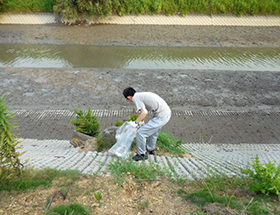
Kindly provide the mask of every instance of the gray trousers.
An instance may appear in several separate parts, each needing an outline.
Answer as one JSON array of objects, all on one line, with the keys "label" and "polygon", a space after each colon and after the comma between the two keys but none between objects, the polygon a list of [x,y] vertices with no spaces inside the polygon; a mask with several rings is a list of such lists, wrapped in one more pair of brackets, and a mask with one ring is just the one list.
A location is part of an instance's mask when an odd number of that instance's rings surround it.
[{"label": "gray trousers", "polygon": [[146,152],[146,146],[149,151],[150,151],[155,149],[157,138],[160,131],[162,127],[166,124],[167,124],[171,117],[171,114],[168,115],[162,118],[154,117],[146,124],[145,124],[137,130],[136,137],[136,143],[138,150],[138,154],[145,154]]}]

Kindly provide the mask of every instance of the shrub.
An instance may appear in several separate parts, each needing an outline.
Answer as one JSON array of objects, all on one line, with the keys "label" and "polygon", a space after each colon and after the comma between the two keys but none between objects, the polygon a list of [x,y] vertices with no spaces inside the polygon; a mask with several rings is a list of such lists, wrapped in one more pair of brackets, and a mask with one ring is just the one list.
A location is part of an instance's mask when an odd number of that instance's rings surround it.
[{"label": "shrub", "polygon": [[96,1],[88,0],[56,0],[56,4],[53,8],[54,13],[62,16],[62,22],[68,24],[74,24],[82,22],[85,22],[86,18],[89,17],[99,16],[101,16],[110,15],[112,11],[112,4],[111,0],[100,0]]},{"label": "shrub", "polygon": [[4,1],[2,0],[0,0],[0,14],[3,10],[4,12]]},{"label": "shrub", "polygon": [[74,108],[74,111],[77,115],[75,119],[71,119],[71,123],[76,126],[76,129],[78,132],[86,134],[90,136],[97,137],[100,133],[99,129],[100,127],[100,123],[98,122],[98,118],[94,115],[92,115],[92,112],[90,108],[89,107],[87,112],[83,112],[82,110],[78,110]]},{"label": "shrub", "polygon": [[57,4],[53,7],[54,13],[59,14],[61,15],[63,19],[71,20],[73,19],[77,19],[78,17],[79,12],[78,9],[79,8],[76,2],[77,1],[67,0],[57,0],[56,3]]},{"label": "shrub", "polygon": [[280,195],[280,166],[279,164],[277,168],[275,165],[275,160],[274,163],[269,162],[265,164],[260,164],[260,162],[258,156],[257,156],[254,162],[253,160],[251,166],[254,170],[248,169],[242,169],[242,172],[248,175],[250,175],[248,176],[254,180],[250,186],[250,191],[255,192],[253,193],[260,192],[264,194],[275,194]]},{"label": "shrub", "polygon": [[8,109],[7,105],[3,103],[6,99],[7,98],[3,95],[0,100],[0,132],[1,136],[0,143],[0,181],[5,180],[3,179],[8,179],[14,175],[20,173],[22,168],[21,167],[23,166],[19,159],[20,153],[16,152],[17,146],[20,142],[16,139],[16,135],[12,131],[17,127],[12,124],[12,119],[15,117],[8,110]]}]

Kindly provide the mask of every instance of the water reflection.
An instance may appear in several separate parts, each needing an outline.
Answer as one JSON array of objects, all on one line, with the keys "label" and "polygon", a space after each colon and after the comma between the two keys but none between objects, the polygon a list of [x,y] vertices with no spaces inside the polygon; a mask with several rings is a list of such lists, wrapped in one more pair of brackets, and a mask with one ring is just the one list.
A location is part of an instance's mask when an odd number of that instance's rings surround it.
[{"label": "water reflection", "polygon": [[0,66],[5,67],[29,67],[52,68],[124,68],[147,69],[204,69],[227,70],[276,71],[280,71],[280,48],[201,48],[179,47],[134,47],[112,46],[97,46],[75,45],[27,45],[11,44],[9,45],[0,45]]}]

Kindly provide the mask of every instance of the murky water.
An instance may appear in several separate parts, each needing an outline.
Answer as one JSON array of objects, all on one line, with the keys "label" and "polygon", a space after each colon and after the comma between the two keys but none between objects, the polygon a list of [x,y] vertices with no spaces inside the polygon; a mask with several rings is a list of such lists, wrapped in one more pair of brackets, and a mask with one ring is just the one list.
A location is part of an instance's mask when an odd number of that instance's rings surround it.
[{"label": "murky water", "polygon": [[222,70],[238,70],[261,71],[280,71],[280,48],[201,48],[179,47],[134,47],[112,46],[97,46],[75,45],[24,45],[14,44],[6,45],[0,44],[0,67],[24,67],[47,68],[60,68],[64,67],[69,68],[122,68],[145,69],[209,69]]}]

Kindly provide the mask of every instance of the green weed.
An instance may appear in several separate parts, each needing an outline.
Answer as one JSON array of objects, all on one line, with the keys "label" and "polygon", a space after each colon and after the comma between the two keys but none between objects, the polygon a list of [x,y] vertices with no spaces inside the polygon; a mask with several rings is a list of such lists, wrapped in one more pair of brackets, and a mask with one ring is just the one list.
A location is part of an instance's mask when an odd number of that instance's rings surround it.
[{"label": "green weed", "polygon": [[128,115],[127,120],[121,121],[122,120],[118,120],[115,124],[115,126],[119,127],[123,125],[124,121],[136,121],[139,115],[140,114],[133,114],[129,116]]},{"label": "green weed", "polygon": [[102,198],[102,193],[99,191],[98,191],[94,193],[94,196],[97,201],[100,201]]},{"label": "green weed", "polygon": [[115,124],[115,126],[119,127],[124,123],[122,121],[118,120]]},{"label": "green weed", "polygon": [[157,139],[157,145],[159,149],[160,150],[156,152],[159,156],[165,152],[171,153],[170,154],[179,156],[184,154],[186,152],[185,150],[181,148],[182,144],[182,140],[178,140],[174,137],[168,132],[160,132]]},{"label": "green weed", "polygon": [[47,199],[46,204],[43,204],[44,214],[44,215],[48,214],[50,208],[52,203],[54,200],[56,196],[56,194]]},{"label": "green weed", "polygon": [[102,152],[104,150],[109,150],[116,142],[116,141],[115,137],[109,134],[106,134],[102,136],[101,133],[98,137],[97,142],[97,150],[98,152]]},{"label": "green weed", "polygon": [[276,161],[273,163],[270,162],[263,164],[260,163],[258,156],[257,156],[255,160],[253,160],[251,165],[252,169],[242,169],[241,171],[246,174],[253,180],[251,185],[250,186],[250,191],[255,192],[253,193],[260,192],[264,194],[275,194],[279,196],[280,194],[280,165],[276,166]]},{"label": "green weed", "polygon": [[126,174],[129,173],[135,177],[135,179],[141,179],[154,180],[161,176],[162,176],[166,175],[167,171],[161,168],[156,164],[152,162],[149,164],[144,163],[146,162],[140,162],[136,163],[130,159],[126,160],[117,160],[113,162],[108,165],[109,169],[109,171],[113,173],[115,176],[120,177],[125,177]]},{"label": "green weed", "polygon": [[59,193],[63,198],[65,200],[70,189],[71,185],[71,184],[67,186],[69,187],[65,187],[63,185],[60,189]]},{"label": "green weed", "polygon": [[144,200],[138,203],[138,208],[139,210],[143,210],[149,207],[149,201],[148,200]]},{"label": "green weed", "polygon": [[60,205],[52,207],[48,212],[47,215],[90,215],[90,214],[81,204],[77,203],[71,203],[73,204],[65,205]]}]

